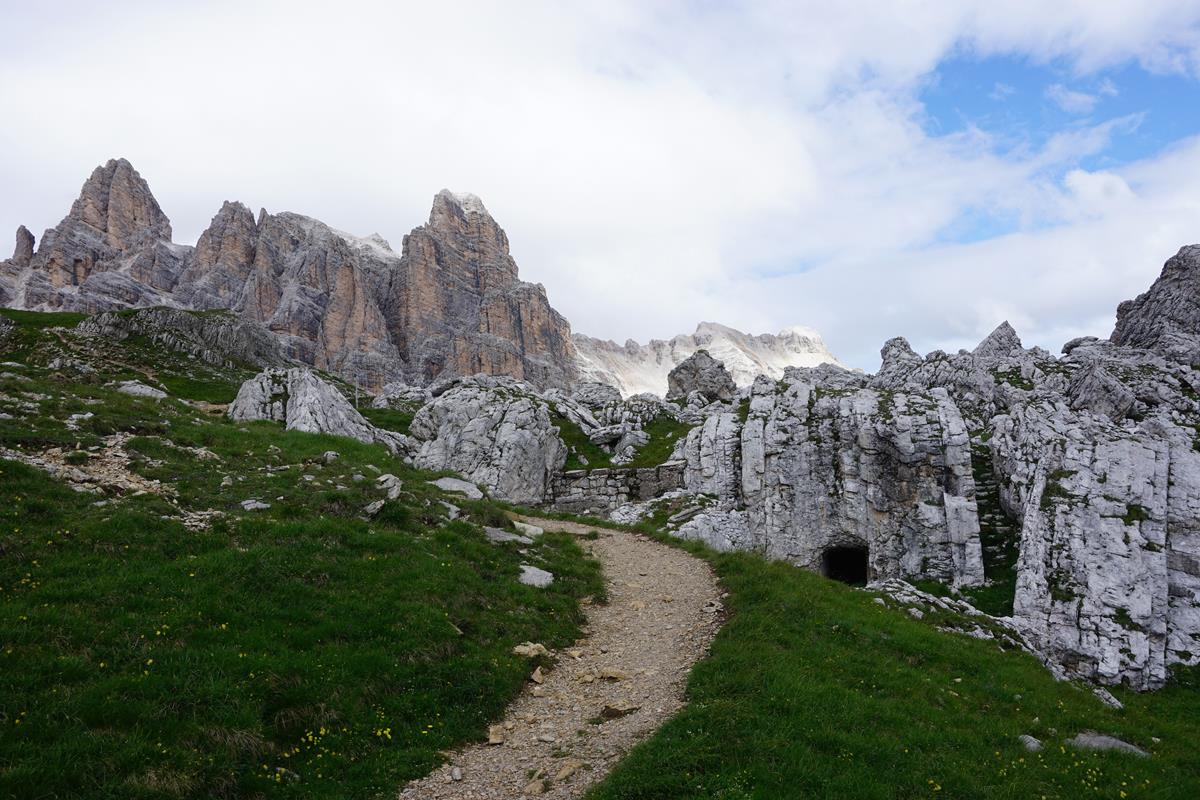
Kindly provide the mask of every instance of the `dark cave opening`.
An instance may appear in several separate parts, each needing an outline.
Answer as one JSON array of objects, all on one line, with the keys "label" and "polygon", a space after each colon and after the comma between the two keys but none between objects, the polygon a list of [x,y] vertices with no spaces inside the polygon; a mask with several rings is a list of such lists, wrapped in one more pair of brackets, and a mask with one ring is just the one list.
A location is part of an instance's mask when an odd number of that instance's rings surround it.
[{"label": "dark cave opening", "polygon": [[856,586],[864,586],[868,581],[869,570],[868,561],[868,551],[866,547],[844,546],[829,548],[822,555],[822,565],[821,574],[826,577]]}]

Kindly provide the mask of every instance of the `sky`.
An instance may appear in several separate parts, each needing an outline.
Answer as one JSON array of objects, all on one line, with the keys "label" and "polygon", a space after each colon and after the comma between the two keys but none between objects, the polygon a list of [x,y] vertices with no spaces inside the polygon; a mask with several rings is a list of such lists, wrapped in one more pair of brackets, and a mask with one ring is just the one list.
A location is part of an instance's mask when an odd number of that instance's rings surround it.
[{"label": "sky", "polygon": [[1179,247],[1200,241],[1200,0],[1060,0],[844,2],[522,2],[75,2],[0,0],[0,110],[0,232],[24,224],[37,234],[61,220],[92,168],[113,157],[127,157],[147,180],[183,243],[193,243],[225,200],[309,215],[361,236],[378,231],[398,250],[404,234],[427,219],[433,195],[442,188],[478,194],[507,233],[523,279],[541,283],[575,331],[613,340],[666,338],[711,320],[759,334],[799,324],[817,329],[843,362],[873,371],[883,341],[903,334],[919,352],[972,347],[1005,318],[1026,342],[1056,352],[1070,337],[1110,333],[1117,304],[1145,290]]}]

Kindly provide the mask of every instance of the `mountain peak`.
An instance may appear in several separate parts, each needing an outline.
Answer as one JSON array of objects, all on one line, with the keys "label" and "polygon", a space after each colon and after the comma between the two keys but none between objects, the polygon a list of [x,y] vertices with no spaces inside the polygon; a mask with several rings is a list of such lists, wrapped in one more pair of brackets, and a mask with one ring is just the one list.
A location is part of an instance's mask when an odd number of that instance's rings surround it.
[{"label": "mountain peak", "polygon": [[147,182],[125,158],[116,158],[95,169],[85,183],[67,218],[83,223],[104,234],[108,245],[121,249],[125,249],[148,232],[155,237],[169,240],[171,236],[170,222],[154,197]]},{"label": "mountain peak", "polygon": [[473,215],[491,217],[479,196],[469,193],[457,193],[447,189],[443,189],[435,195],[433,214],[437,214],[439,206],[448,207],[456,210],[464,216]]},{"label": "mountain peak", "polygon": [[1015,350],[1023,349],[1022,343],[1016,331],[1006,319],[992,331],[973,351],[973,355],[980,356],[1002,357],[1009,355]]}]

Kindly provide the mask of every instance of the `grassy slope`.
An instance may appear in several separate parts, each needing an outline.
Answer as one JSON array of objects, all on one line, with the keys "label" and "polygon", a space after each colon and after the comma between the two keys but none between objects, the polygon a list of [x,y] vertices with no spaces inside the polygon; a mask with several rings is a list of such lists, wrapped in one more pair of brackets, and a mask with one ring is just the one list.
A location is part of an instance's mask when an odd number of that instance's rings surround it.
[{"label": "grassy slope", "polygon": [[[719,554],[688,543],[687,547],[712,562],[730,596],[725,601],[732,616],[715,641],[711,656],[695,668],[688,685],[690,705],[654,737],[636,749],[589,798],[593,800],[649,798],[888,798],[927,797],[1048,798],[1109,797],[1193,798],[1200,795],[1200,675],[1184,670],[1168,688],[1145,696],[1119,690],[1125,711],[1111,710],[1076,685],[1055,682],[1036,660],[1020,652],[1001,652],[996,644],[937,631],[938,616],[914,620],[901,610],[878,606],[871,596],[785,564],[767,562],[752,554]],[[1124,738],[1154,753],[1146,760],[1118,753],[1083,753],[1062,746],[1063,740],[1087,728]],[[1028,733],[1047,743],[1043,753],[1027,754],[1016,737]]]},{"label": "grassy slope", "polygon": [[[667,461],[678,441],[685,437],[692,426],[674,419],[666,414],[660,414],[643,428],[650,438],[649,442],[638,451],[632,461],[618,466],[622,468],[640,468],[657,466]],[[565,417],[556,413],[551,417],[570,453],[565,466],[565,470],[607,468],[612,467],[611,455],[592,442],[578,426]],[[580,459],[580,454],[587,459],[586,465]]]},{"label": "grassy slope", "polygon": [[[15,461],[0,461],[0,797],[391,797],[403,780],[423,774],[441,759],[438,752],[479,735],[521,686],[529,670],[509,649],[526,638],[561,646],[578,636],[578,597],[603,592],[598,570],[567,537],[548,535],[525,555],[486,543],[476,522],[503,522],[498,506],[456,501],[473,519],[445,524],[442,494],[382,450],[343,439],[285,432],[271,423],[236,425],[173,399],[159,403],[118,394],[103,384],[115,377],[137,377],[207,402],[229,397],[244,372],[212,369],[162,352],[142,352],[137,342],[121,347],[91,344],[86,355],[104,365],[101,375],[50,374],[40,367],[6,368],[32,380],[0,379],[0,409],[17,417],[0,421],[0,445],[32,450],[54,445],[96,447],[109,432],[132,431],[133,469],[177,488],[180,508],[222,510],[227,516],[202,534],[185,530],[166,501],[153,495],[115,499],[104,506]],[[0,349],[0,360],[43,365],[72,341],[44,328],[46,316],[14,314],[23,328]],[[405,494],[368,523],[356,515],[378,496],[369,464],[405,479]],[[548,591],[522,586],[515,580],[522,560],[544,566],[558,576]],[[273,504],[269,510],[245,514],[238,503],[253,496]],[[82,410],[96,414],[71,432],[61,420]],[[183,447],[205,447],[220,460],[201,460]],[[342,456],[327,466],[320,457],[328,449]]]}]

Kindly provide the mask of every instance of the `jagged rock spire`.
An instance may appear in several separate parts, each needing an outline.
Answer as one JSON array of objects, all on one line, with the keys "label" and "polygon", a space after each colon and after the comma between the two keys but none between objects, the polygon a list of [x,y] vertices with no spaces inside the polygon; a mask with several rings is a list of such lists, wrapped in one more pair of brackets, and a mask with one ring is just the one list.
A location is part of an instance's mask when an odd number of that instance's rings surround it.
[{"label": "jagged rock spire", "polygon": [[34,253],[34,246],[35,240],[33,235],[24,225],[20,225],[16,232],[16,243],[12,261],[16,265],[23,268],[29,265]]},{"label": "jagged rock spire", "polygon": [[988,357],[1002,357],[1010,355],[1013,351],[1023,349],[1022,342],[1014,329],[1006,319],[990,333],[973,351],[973,355]]},{"label": "jagged rock spire", "polygon": [[104,165],[96,168],[82,188],[79,198],[74,202],[68,218],[85,224],[105,234],[105,244],[118,249],[127,249],[148,233],[154,238],[171,240],[171,225],[151,192],[148,184],[126,159],[111,159]]}]

